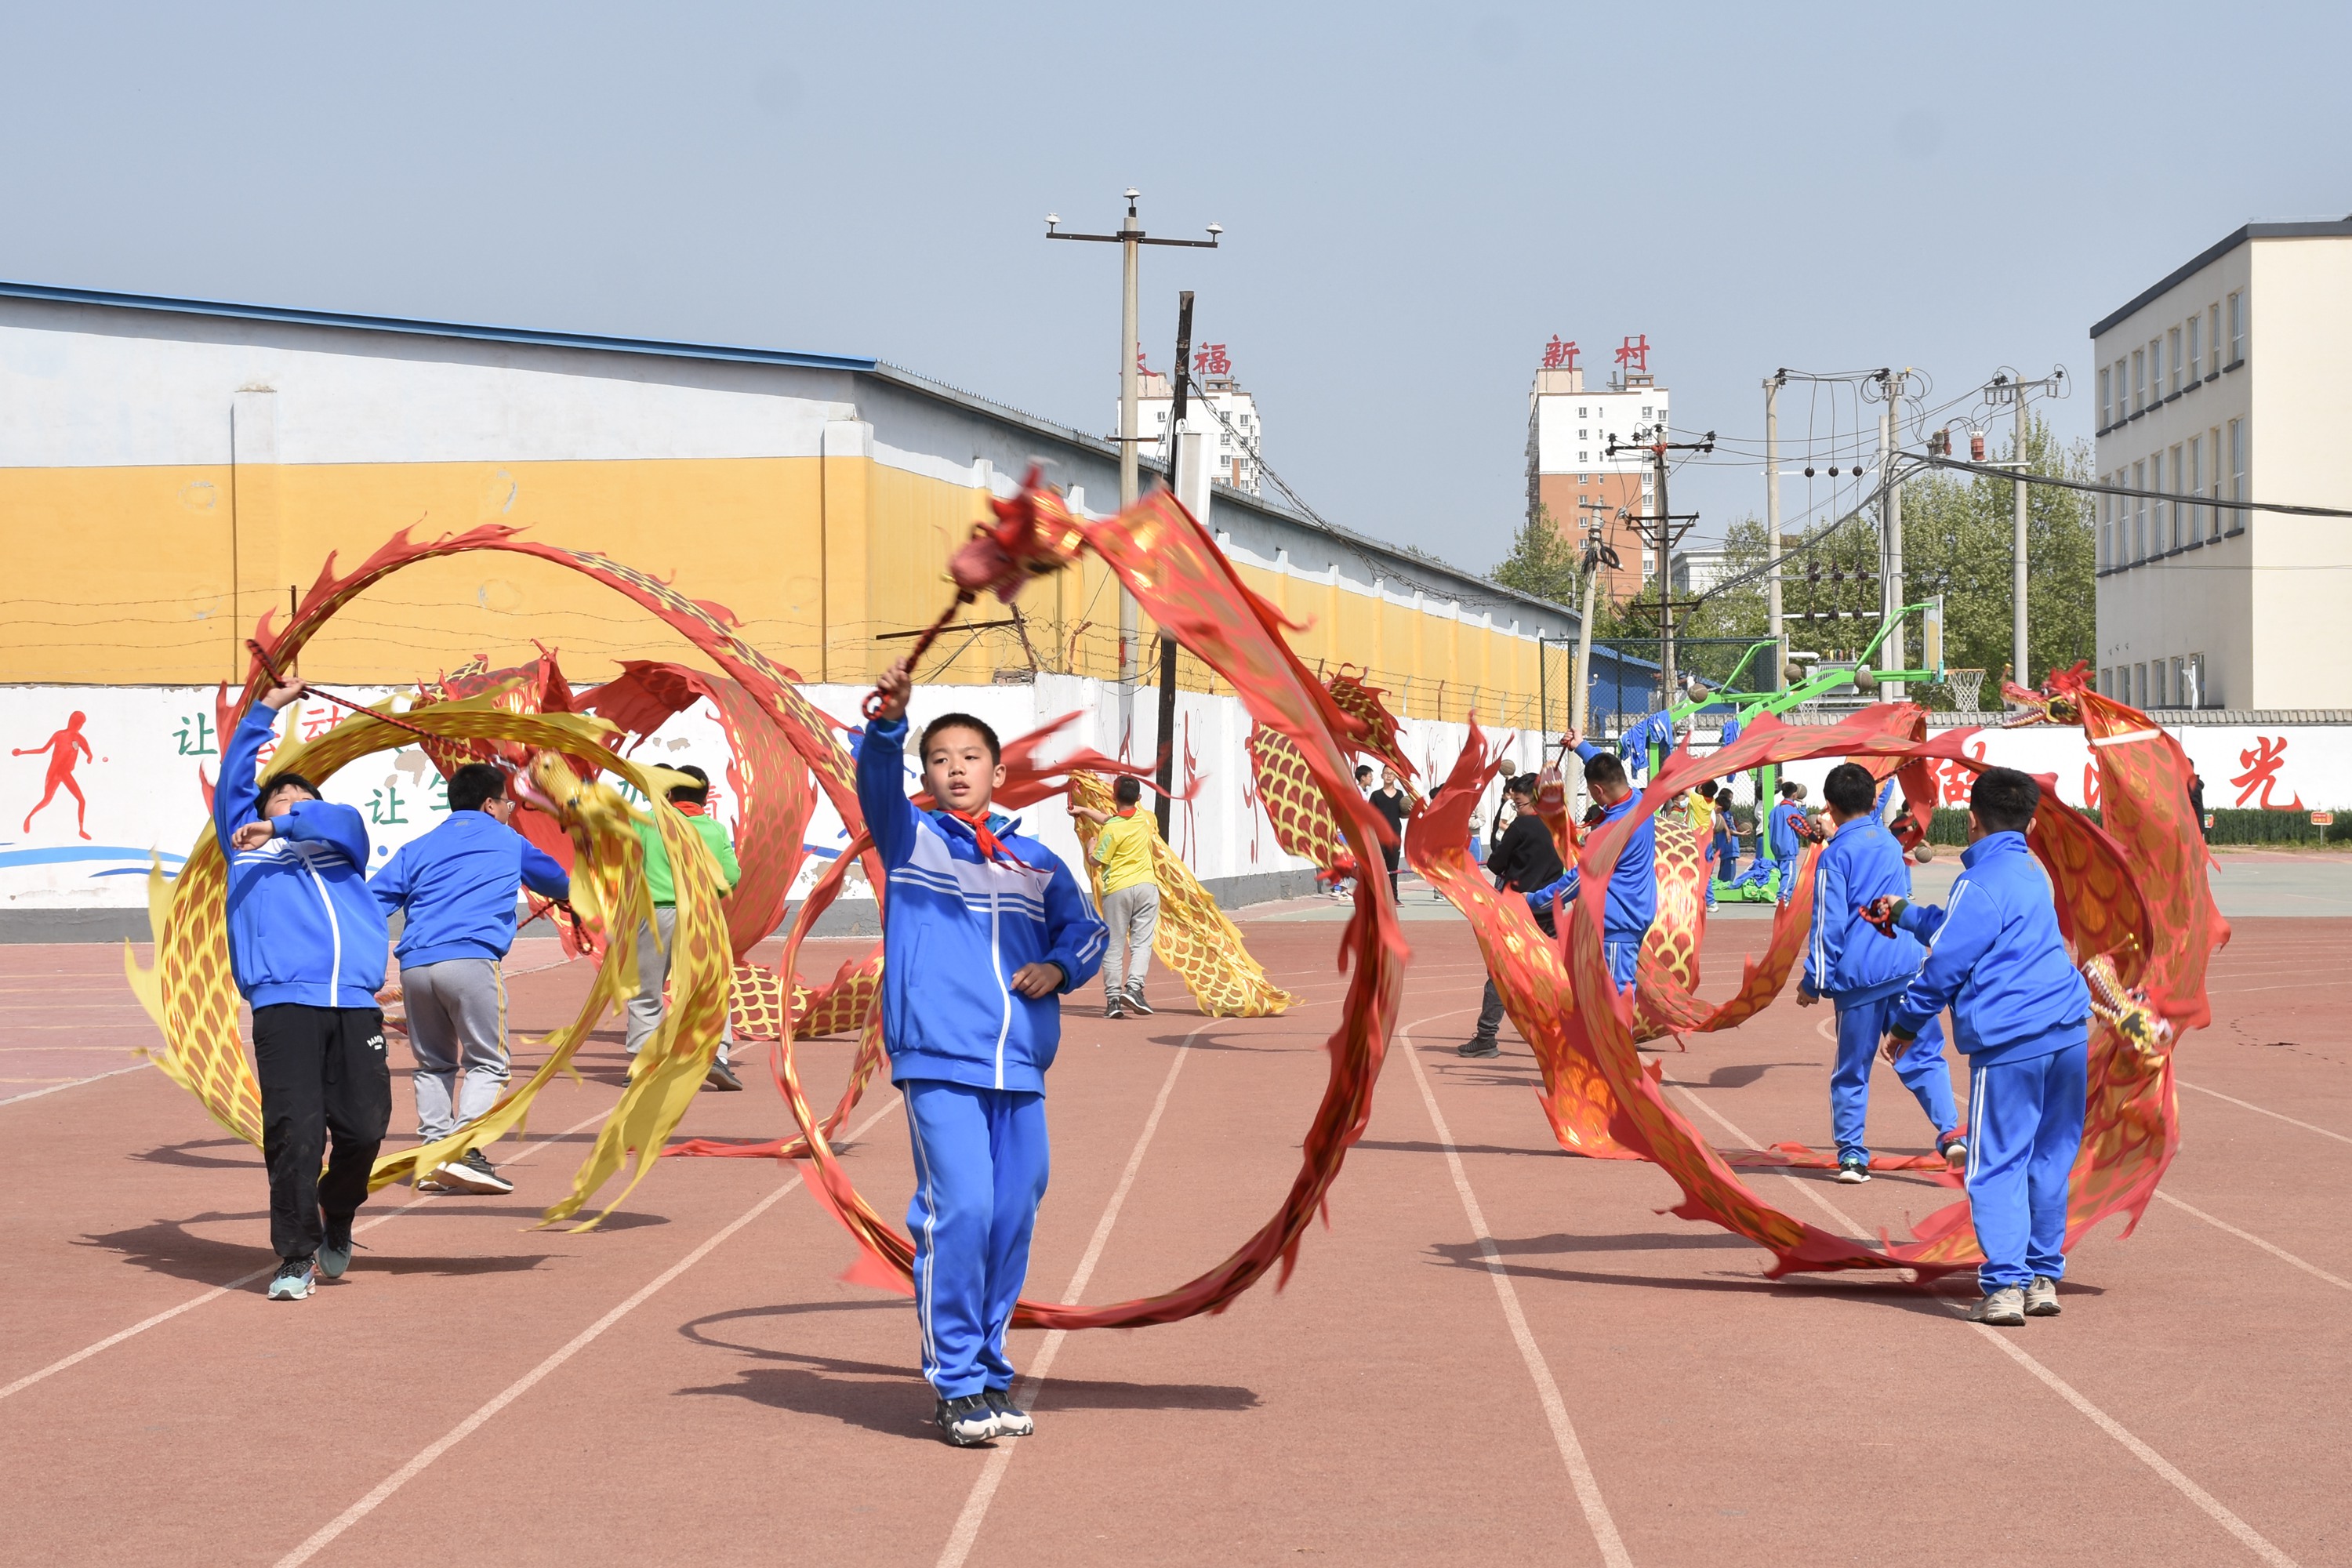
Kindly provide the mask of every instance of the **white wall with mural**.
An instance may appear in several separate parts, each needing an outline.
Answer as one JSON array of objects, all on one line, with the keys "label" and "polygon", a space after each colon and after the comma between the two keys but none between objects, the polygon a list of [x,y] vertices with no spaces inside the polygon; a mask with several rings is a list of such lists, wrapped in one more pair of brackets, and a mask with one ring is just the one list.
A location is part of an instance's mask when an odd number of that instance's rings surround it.
[{"label": "white wall with mural", "polygon": [[[221,750],[211,687],[118,688],[0,686],[0,726],[12,753],[0,760],[0,911],[142,908],[151,855],[174,873],[205,825],[204,783],[217,777]],[[1171,748],[1178,800],[1171,812],[1171,843],[1204,879],[1307,868],[1279,850],[1255,794],[1245,743],[1251,720],[1237,700],[1228,696],[1181,693]],[[914,727],[951,708],[977,713],[1009,741],[1068,713],[1078,715],[1045,754],[1055,758],[1081,746],[1139,760],[1156,755],[1156,691],[1143,688],[1133,701],[1133,734],[1124,739],[1118,687],[1097,680],[1045,675],[1034,685],[919,688],[909,711]],[[420,749],[412,747],[364,759],[327,783],[324,794],[363,812],[378,862],[446,816],[440,779]],[[732,818],[724,781],[729,755],[716,716],[705,703],[677,715],[644,743],[653,761],[699,763],[714,777],[718,815]],[[1408,721],[1402,726],[1406,752],[1431,777],[1443,777],[1467,733],[1464,724]],[[812,862],[802,871],[802,891],[846,842],[838,816],[821,803],[805,837]],[[1027,829],[1076,863],[1078,844],[1059,800],[1022,811]],[[818,709],[854,727],[866,687],[813,686],[803,689]],[[341,710],[315,698],[289,709],[280,734],[314,734],[335,722]],[[1523,767],[1533,767],[1538,738],[1506,730],[1496,737]],[[339,694],[370,703],[393,695],[384,689],[352,689]],[[855,876],[844,897],[872,896]]]}]

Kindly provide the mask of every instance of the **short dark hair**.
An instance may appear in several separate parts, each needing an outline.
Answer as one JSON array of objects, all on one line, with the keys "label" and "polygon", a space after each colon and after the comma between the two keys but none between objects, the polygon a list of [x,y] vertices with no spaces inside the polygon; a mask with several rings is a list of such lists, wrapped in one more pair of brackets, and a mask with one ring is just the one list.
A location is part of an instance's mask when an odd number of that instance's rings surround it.
[{"label": "short dark hair", "polygon": [[1628,781],[1625,769],[1621,760],[1614,753],[1603,752],[1586,762],[1584,772],[1587,782],[1618,785],[1625,784]]},{"label": "short dark hair", "polygon": [[667,792],[667,798],[673,803],[707,804],[709,797],[709,775],[700,766],[690,763],[679,765],[671,771],[685,774],[696,782],[692,784],[673,785]]},{"label": "short dark hair", "polygon": [[1793,781],[1783,781],[1779,786],[1779,795],[1785,800],[1795,799],[1801,792],[1801,786]]},{"label": "short dark hair", "polygon": [[1734,803],[1733,792],[1727,786],[1717,791],[1714,798],[1717,805],[1722,808],[1728,809]]},{"label": "short dark hair", "polygon": [[2015,769],[1994,767],[1980,773],[1972,786],[1969,805],[1984,829],[1993,833],[2026,830],[2038,808],[2041,794],[2039,786],[2032,776]]},{"label": "short dark hair", "polygon": [[971,730],[981,737],[993,763],[1001,762],[1002,747],[997,732],[983,721],[969,713],[950,712],[933,719],[926,727],[919,741],[919,756],[926,763],[933,739],[944,731],[960,728]]},{"label": "short dark hair", "polygon": [[1824,798],[1832,808],[1850,816],[1869,811],[1875,798],[1876,785],[1867,769],[1850,762],[1838,764],[1830,771],[1824,783]]},{"label": "short dark hair", "polygon": [[1509,779],[1506,784],[1507,794],[1533,797],[1539,787],[1539,777],[1534,773],[1523,773]]},{"label": "short dark hair", "polygon": [[1369,764],[1359,764],[1354,771],[1354,777],[1360,782],[1369,777],[1373,771]]},{"label": "short dark hair", "polygon": [[461,766],[450,776],[447,785],[447,801],[452,812],[481,809],[488,801],[503,797],[506,792],[505,777],[501,770],[488,763],[470,763]]},{"label": "short dark hair", "polygon": [[255,803],[257,816],[264,816],[273,796],[280,790],[287,787],[299,788],[314,800],[320,797],[317,786],[304,775],[289,770],[274,773],[265,777],[258,787]]},{"label": "short dark hair", "polygon": [[1141,798],[1142,789],[1140,780],[1132,775],[1123,775],[1117,779],[1114,784],[1114,796],[1119,804],[1130,805],[1138,804]]}]

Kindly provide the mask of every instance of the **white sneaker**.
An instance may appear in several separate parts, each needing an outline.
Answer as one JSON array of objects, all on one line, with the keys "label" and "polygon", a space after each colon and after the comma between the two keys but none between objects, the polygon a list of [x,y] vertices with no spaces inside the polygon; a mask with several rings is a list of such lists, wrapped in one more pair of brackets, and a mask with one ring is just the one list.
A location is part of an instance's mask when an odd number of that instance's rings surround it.
[{"label": "white sneaker", "polygon": [[2058,1300],[2058,1281],[2048,1277],[2036,1276],[2024,1289],[2022,1310],[2026,1316],[2043,1317],[2059,1315],[2063,1310]]}]

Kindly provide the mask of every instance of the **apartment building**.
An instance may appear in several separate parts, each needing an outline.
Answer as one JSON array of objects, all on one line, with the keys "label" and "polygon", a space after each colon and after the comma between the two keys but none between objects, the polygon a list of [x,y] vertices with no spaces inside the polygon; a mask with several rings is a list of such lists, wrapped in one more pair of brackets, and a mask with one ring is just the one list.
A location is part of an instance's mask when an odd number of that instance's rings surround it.
[{"label": "apartment building", "polygon": [[2096,604],[2099,689],[2144,708],[2315,709],[2352,706],[2352,619],[2342,602],[2352,567],[2352,520],[2307,518],[2214,504],[2252,500],[2352,508],[2352,482],[2340,456],[2352,402],[2340,370],[2352,352],[2352,217],[2341,221],[2250,224],[2194,258],[2091,328],[2096,364],[2096,465],[2102,482],[2147,494],[2098,497]]},{"label": "apartment building", "polygon": [[[1580,367],[1538,369],[1531,389],[1527,453],[1528,514],[1546,508],[1557,528],[1571,539],[1580,539],[1590,517],[1601,520],[1603,539],[1617,553],[1621,565],[1602,572],[1600,586],[1614,602],[1631,598],[1656,575],[1661,568],[1633,520],[1650,513],[1654,479],[1648,449],[1630,450],[1624,444],[1644,439],[1668,424],[1669,394],[1647,371],[1627,368],[1599,388],[1588,389]],[[1612,440],[1621,444],[1611,456]]]}]

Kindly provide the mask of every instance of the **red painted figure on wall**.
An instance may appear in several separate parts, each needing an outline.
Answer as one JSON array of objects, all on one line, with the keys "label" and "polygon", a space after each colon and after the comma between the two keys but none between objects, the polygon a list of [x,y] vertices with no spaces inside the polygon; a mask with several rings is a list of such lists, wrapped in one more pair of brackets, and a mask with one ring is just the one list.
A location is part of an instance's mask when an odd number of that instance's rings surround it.
[{"label": "red painted figure on wall", "polygon": [[53,734],[43,745],[29,749],[14,749],[13,755],[19,757],[49,753],[44,792],[25,820],[23,831],[30,832],[33,817],[50,804],[61,786],[72,795],[77,806],[77,830],[83,840],[91,838],[86,828],[87,801],[74,776],[79,761],[93,757],[92,749],[82,732],[87,715],[78,710],[71,713],[65,727]]}]

